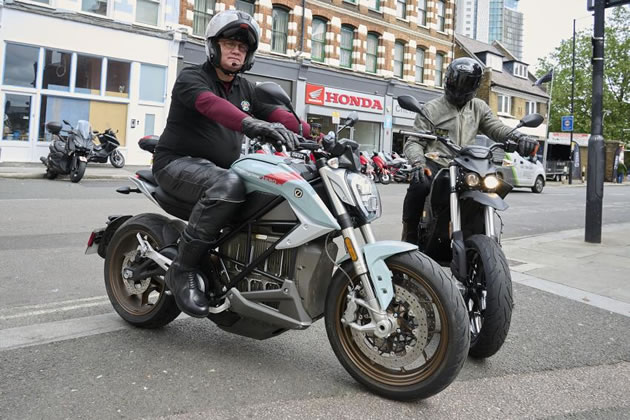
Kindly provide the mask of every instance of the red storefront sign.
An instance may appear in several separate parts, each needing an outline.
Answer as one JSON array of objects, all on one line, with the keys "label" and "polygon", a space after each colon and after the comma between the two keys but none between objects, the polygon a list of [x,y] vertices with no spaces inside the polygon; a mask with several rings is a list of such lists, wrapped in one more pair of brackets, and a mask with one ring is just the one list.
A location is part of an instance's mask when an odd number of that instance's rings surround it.
[{"label": "red storefront sign", "polygon": [[306,84],[306,96],[305,103],[310,104],[324,106],[328,107],[341,108],[381,114],[384,112],[384,98],[379,96],[365,94],[327,87],[318,85]]}]

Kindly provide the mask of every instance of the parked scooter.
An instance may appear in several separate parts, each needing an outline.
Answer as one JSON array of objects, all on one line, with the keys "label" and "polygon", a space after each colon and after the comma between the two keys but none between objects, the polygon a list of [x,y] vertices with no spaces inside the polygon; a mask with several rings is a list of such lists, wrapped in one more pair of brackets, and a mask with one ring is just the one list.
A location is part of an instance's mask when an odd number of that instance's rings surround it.
[{"label": "parked scooter", "polygon": [[88,121],[83,120],[79,120],[75,129],[67,120],[62,121],[71,128],[66,136],[61,134],[62,126],[59,122],[50,122],[46,123],[46,128],[52,135],[52,140],[49,149],[49,153],[47,157],[40,157],[40,159],[47,169],[45,175],[46,179],[54,179],[59,175],[70,175],[70,180],[74,183],[79,182],[84,175],[87,166],[88,158],[94,145],[92,138],[92,134],[91,127]]},{"label": "parked scooter", "polygon": [[[509,330],[513,305],[511,276],[507,260],[500,244],[502,231],[495,226],[495,212],[506,210],[509,206],[503,199],[513,188],[499,176],[498,168],[493,161],[493,150],[500,148],[515,149],[517,144],[509,140],[505,143],[495,143],[489,147],[478,145],[459,146],[450,139],[439,135],[433,133],[401,132],[407,136],[414,136],[442,143],[453,153],[453,157],[432,152],[425,155],[429,159],[450,159],[449,167],[440,169],[432,178],[430,192],[425,201],[423,215],[418,228],[418,245],[421,250],[442,265],[449,266],[454,277],[458,281],[469,312],[471,340],[469,355],[479,358],[487,358],[496,353],[503,345]],[[404,109],[420,114],[435,128],[424,109],[414,97],[404,95],[398,98],[399,105]],[[514,130],[521,127],[536,127],[542,123],[543,117],[538,114],[531,114],[524,117]]]},{"label": "parked scooter", "polygon": [[[276,336],[288,330],[304,330],[323,317],[329,341],[339,361],[354,378],[375,393],[398,400],[426,398],[443,390],[454,380],[463,365],[470,338],[466,308],[456,287],[439,266],[418,251],[415,245],[394,241],[376,241],[370,224],[381,215],[381,201],[376,185],[360,173],[358,144],[352,140],[340,139],[331,131],[322,142],[323,146],[302,140],[298,148],[312,150],[316,158],[316,165],[269,154],[249,154],[234,162],[231,168],[244,182],[248,196],[230,227],[224,230],[202,264],[203,275],[197,277],[198,288],[205,292],[212,303],[208,318],[225,331],[262,340]],[[106,227],[95,230],[89,238],[87,253],[96,252],[105,259],[105,286],[113,307],[124,320],[137,327],[156,328],[172,322],[180,313],[164,281],[164,275],[177,253],[177,241],[194,204],[169,197],[157,184],[150,170],[140,170],[131,180],[136,186],[119,188],[120,194],[141,193],[165,211],[181,220],[171,219],[159,214],[110,216]],[[295,114],[290,99],[278,85],[267,82],[256,86],[256,97],[270,104],[284,106]],[[335,261],[338,249],[332,238],[341,236],[348,254]],[[359,116],[355,112],[342,128],[355,124]],[[149,138],[141,143],[150,148],[155,142]],[[359,243],[357,236],[360,232],[365,243]]]},{"label": "parked scooter", "polygon": [[374,168],[377,180],[383,184],[389,184],[391,181],[391,176],[390,172],[387,168],[387,164],[382,156],[378,152],[374,151],[372,157],[372,161],[374,164]]},{"label": "parked scooter", "polygon": [[365,175],[372,181],[376,181],[376,177],[373,164],[370,158],[367,153],[362,151],[360,154],[361,173]]},{"label": "parked scooter", "polygon": [[95,131],[94,134],[100,143],[94,146],[88,160],[90,162],[105,163],[109,160],[112,165],[116,168],[123,168],[125,163],[125,158],[118,148],[120,144],[114,131],[110,129],[107,129],[100,133]]}]

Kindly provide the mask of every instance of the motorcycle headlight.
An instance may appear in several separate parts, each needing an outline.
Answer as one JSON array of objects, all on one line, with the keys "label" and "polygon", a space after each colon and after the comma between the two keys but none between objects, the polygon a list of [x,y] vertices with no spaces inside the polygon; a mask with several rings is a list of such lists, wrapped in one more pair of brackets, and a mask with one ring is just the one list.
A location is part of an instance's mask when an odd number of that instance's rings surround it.
[{"label": "motorcycle headlight", "polygon": [[499,185],[499,181],[497,177],[494,175],[489,175],[485,177],[484,176],[483,184],[484,182],[484,187],[487,189],[494,190]]},{"label": "motorcycle headlight", "polygon": [[355,173],[348,173],[346,179],[349,187],[352,192],[357,204],[357,207],[366,219],[368,221],[375,220],[381,216],[382,210],[380,196],[376,184],[367,177],[361,174]]},{"label": "motorcycle headlight", "polygon": [[464,177],[464,181],[467,186],[471,188],[473,188],[478,187],[480,183],[480,179],[479,175],[473,172],[469,172],[471,173],[467,173]]}]

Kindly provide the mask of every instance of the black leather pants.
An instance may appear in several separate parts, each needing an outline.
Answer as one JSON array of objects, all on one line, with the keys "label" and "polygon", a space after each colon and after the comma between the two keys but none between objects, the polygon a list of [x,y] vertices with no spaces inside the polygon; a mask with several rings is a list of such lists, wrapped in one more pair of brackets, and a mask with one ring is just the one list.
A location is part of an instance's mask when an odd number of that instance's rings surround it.
[{"label": "black leather pants", "polygon": [[426,198],[429,194],[433,177],[439,171],[440,167],[432,162],[427,162],[427,167],[433,172],[431,177],[425,175],[421,182],[411,182],[407,190],[403,205],[403,212],[402,216],[403,226],[402,240],[414,244],[418,244],[418,226],[421,220],[424,205]]},{"label": "black leather pants", "polygon": [[186,232],[192,238],[210,242],[214,241],[219,235],[220,230],[228,224],[240,205],[245,199],[245,187],[238,175],[230,170],[222,168],[203,158],[183,157],[169,163],[168,165],[154,173],[155,178],[162,189],[170,195],[182,201],[192,203],[196,202],[190,215]]}]

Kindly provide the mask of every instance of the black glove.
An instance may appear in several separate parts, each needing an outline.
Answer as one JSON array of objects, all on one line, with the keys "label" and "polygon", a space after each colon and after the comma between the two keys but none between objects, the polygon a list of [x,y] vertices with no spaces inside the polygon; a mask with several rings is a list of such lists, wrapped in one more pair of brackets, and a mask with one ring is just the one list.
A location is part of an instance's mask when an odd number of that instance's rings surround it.
[{"label": "black glove", "polygon": [[527,157],[531,155],[536,149],[539,144],[536,138],[525,135],[521,135],[518,139],[518,143],[517,150],[518,154],[523,157]]},{"label": "black glove", "polygon": [[297,136],[292,132],[279,123],[271,123],[251,117],[247,117],[242,120],[242,126],[241,131],[250,138],[261,137],[270,139],[275,143],[280,143],[286,146],[288,150],[294,150],[297,145]]},{"label": "black glove", "polygon": [[413,173],[411,179],[411,183],[420,183],[425,181],[425,169],[422,163],[417,163],[413,165]]}]

